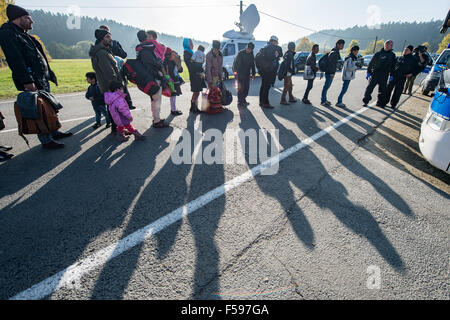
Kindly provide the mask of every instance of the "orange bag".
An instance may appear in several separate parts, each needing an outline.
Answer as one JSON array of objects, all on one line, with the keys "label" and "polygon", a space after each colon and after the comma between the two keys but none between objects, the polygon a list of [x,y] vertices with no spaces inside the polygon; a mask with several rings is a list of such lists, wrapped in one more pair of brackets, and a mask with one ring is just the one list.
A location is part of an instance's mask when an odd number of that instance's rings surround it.
[{"label": "orange bag", "polygon": [[20,108],[15,102],[14,106],[14,110],[16,118],[18,124],[19,134],[25,141],[29,145],[28,141],[23,135],[38,134],[48,134],[58,130],[62,126],[54,109],[49,102],[39,96],[37,99],[37,110],[39,117],[38,119],[23,119]]}]

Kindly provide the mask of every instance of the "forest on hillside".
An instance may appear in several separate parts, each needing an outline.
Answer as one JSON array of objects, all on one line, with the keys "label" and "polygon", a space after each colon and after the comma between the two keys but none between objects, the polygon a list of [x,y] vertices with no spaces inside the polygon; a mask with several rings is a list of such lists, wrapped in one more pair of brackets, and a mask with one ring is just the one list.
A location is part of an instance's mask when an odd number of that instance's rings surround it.
[{"label": "forest on hillside", "polygon": [[[68,28],[67,23],[69,16],[65,14],[55,14],[39,10],[34,10],[29,12],[34,20],[33,30],[29,33],[38,35],[45,45],[52,58],[60,59],[65,58],[71,58],[76,59],[89,58],[88,53],[91,44],[95,42],[94,31],[101,25],[106,25],[110,27],[113,39],[119,41],[130,57],[135,57],[135,47],[139,43],[136,35],[139,29],[135,27],[118,23],[111,20],[103,20],[96,18],[82,17],[80,21],[80,29],[72,29]],[[159,32],[162,30],[156,30],[159,35],[158,41],[180,53],[183,52],[182,42],[184,38],[169,35]],[[201,44],[207,47],[210,45],[204,42],[194,40],[194,46]]]}]

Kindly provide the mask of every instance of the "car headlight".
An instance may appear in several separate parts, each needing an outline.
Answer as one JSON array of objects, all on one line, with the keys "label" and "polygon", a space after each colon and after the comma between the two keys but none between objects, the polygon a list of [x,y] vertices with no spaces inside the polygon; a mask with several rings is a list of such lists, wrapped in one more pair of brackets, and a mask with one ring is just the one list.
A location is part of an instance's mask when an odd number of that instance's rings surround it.
[{"label": "car headlight", "polygon": [[432,113],[427,122],[429,126],[435,130],[440,131],[450,131],[450,122],[439,115],[435,113]]}]

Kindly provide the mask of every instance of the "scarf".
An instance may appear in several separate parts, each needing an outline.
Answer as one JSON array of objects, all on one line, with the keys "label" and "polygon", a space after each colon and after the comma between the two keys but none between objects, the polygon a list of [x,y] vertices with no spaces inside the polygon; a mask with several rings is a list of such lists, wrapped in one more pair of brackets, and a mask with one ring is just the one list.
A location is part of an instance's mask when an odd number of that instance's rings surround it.
[{"label": "scarf", "polygon": [[184,50],[190,52],[188,53],[194,54],[193,50],[191,48],[191,39],[187,38],[184,38],[183,42],[183,46]]}]

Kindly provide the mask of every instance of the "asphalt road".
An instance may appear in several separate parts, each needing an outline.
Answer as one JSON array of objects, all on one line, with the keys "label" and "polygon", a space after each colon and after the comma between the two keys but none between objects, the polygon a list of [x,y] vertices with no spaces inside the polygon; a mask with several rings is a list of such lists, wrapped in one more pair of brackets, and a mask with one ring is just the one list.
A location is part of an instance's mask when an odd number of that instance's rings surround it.
[{"label": "asphalt road", "polygon": [[[74,136],[66,140],[67,148],[56,151],[42,150],[35,136],[30,138],[31,149],[17,136],[11,102],[0,102],[0,109],[6,117],[7,130],[0,133],[0,144],[14,145],[15,158],[0,165],[0,299],[369,299],[448,299],[448,242],[450,196],[448,175],[428,165],[417,153],[405,156],[405,143],[414,146],[413,137],[429,102],[420,104],[412,97],[402,95],[400,110],[395,113],[377,108],[362,109],[361,99],[367,83],[363,72],[359,72],[344,100],[348,109],[320,107],[320,94],[324,80],[317,80],[310,96],[313,106],[298,104],[279,106],[280,89],[271,90],[271,101],[277,109],[265,111],[258,107],[259,78],[252,85],[249,109],[239,110],[234,103],[223,115],[189,115],[189,85],[182,87],[185,93],[177,102],[184,115],[176,118],[168,117],[172,127],[164,129],[149,129],[151,121],[150,99],[135,89],[131,91],[137,110],[133,111],[136,127],[148,137],[144,142],[117,143],[105,128],[95,131],[92,107],[82,94],[59,96],[64,108],[60,114],[64,130],[73,132]],[[185,129],[192,134],[201,123],[203,131],[215,129],[224,134],[227,129],[278,129],[282,160],[276,175],[249,175],[249,170],[259,173],[260,166],[250,164],[249,149],[243,164],[173,164],[171,152],[181,140],[178,129]],[[294,79],[294,95],[301,98],[307,83],[299,76]],[[335,103],[342,83],[338,76],[329,92],[329,100]],[[169,100],[164,99],[162,116],[170,115]],[[194,151],[196,141],[189,144]]]}]

